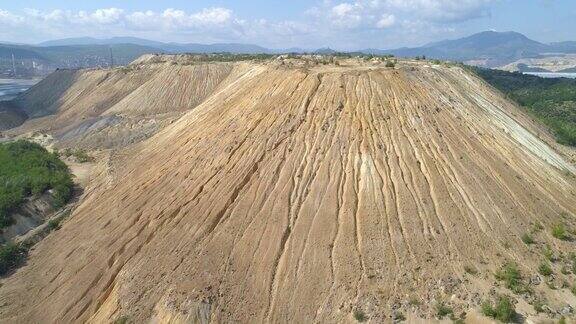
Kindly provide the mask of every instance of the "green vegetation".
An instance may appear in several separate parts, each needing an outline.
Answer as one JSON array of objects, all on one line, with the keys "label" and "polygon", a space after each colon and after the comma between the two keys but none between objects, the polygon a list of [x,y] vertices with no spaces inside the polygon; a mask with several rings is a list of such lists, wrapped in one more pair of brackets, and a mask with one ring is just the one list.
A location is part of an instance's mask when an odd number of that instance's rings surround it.
[{"label": "green vegetation", "polygon": [[554,262],[555,260],[554,252],[553,251],[550,246],[550,245],[547,244],[543,249],[542,253],[549,261]]},{"label": "green vegetation", "polygon": [[353,314],[355,319],[359,322],[364,322],[368,319],[367,318],[365,314],[362,310],[358,309],[356,309]]},{"label": "green vegetation", "polygon": [[[0,246],[0,276],[2,276],[21,265],[27,257],[28,251],[34,243],[34,238],[29,238],[28,240],[18,244],[8,243]],[[60,224],[62,220],[70,215],[71,211],[67,210],[59,215],[59,216],[49,221],[46,227],[40,235],[46,235],[52,231],[60,229]]]},{"label": "green vegetation", "polygon": [[520,271],[515,263],[508,262],[497,272],[495,276],[497,280],[504,282],[506,287],[516,293],[526,292],[528,289],[522,282],[522,277]]},{"label": "green vegetation", "polygon": [[396,62],[392,61],[388,60],[385,65],[385,67],[390,68],[394,68],[396,64],[394,63]]},{"label": "green vegetation", "polygon": [[493,318],[505,323],[511,322],[514,318],[516,314],[514,306],[512,302],[507,296],[502,296],[498,298],[495,304],[487,301],[482,304],[482,311],[483,315]]},{"label": "green vegetation", "polygon": [[544,228],[544,226],[540,223],[538,222],[534,224],[532,229],[531,230],[531,234],[534,234],[539,232],[543,230]]},{"label": "green vegetation", "polygon": [[14,244],[10,243],[0,247],[0,276],[2,276],[19,265],[25,260],[27,253],[27,247],[23,245],[19,244]]},{"label": "green vegetation", "polygon": [[503,71],[478,68],[470,68],[486,81],[507,95],[519,104],[527,109],[532,115],[551,128],[555,135],[558,142],[565,145],[576,146],[576,80],[561,78],[549,79],[523,74],[518,72],[514,73]]},{"label": "green vegetation", "polygon": [[81,149],[79,150],[73,150],[69,148],[68,148],[61,152],[55,152],[59,155],[69,158],[69,157],[73,157],[74,158],[76,162],[81,163],[91,162],[95,159],[89,155],[88,155],[86,151]]},{"label": "green vegetation", "polygon": [[529,233],[524,233],[521,238],[524,243],[528,245],[534,244],[535,242],[533,238]]},{"label": "green vegetation", "polygon": [[51,154],[39,145],[22,140],[15,142],[0,144],[0,229],[11,225],[13,221],[10,217],[10,213],[21,205],[26,197],[34,195],[39,195],[51,189],[53,190],[53,199],[55,207],[61,207],[71,198],[73,183],[68,168],[55,154]]},{"label": "green vegetation", "polygon": [[126,324],[130,321],[129,320],[128,316],[122,316],[118,318],[114,321],[114,324]]},{"label": "green vegetation", "polygon": [[565,227],[564,224],[560,223],[559,223],[552,228],[552,236],[558,239],[563,240],[568,240],[569,238],[569,236]]},{"label": "green vegetation", "polygon": [[441,302],[437,304],[436,309],[437,313],[437,317],[441,319],[445,317],[445,316],[452,315],[453,313],[453,309],[442,302]]},{"label": "green vegetation", "polygon": [[537,313],[542,313],[546,310],[544,308],[545,304],[544,301],[539,299],[540,300],[536,300],[533,305],[534,309]]},{"label": "green vegetation", "polygon": [[548,262],[544,262],[542,263],[541,263],[538,269],[539,273],[542,275],[546,276],[550,276],[553,272],[551,267],[549,263]]}]

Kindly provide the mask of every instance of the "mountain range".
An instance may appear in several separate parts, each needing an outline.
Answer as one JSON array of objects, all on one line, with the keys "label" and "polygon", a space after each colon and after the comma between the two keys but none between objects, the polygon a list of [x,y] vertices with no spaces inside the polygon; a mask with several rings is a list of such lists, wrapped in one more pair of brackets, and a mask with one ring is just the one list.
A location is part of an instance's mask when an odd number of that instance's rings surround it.
[{"label": "mountain range", "polygon": [[[124,65],[145,53],[214,53],[257,54],[302,53],[332,54],[338,52],[327,47],[315,50],[298,48],[282,49],[272,49],[253,44],[227,43],[206,44],[162,42],[133,37],[116,37],[105,39],[87,37],[53,40],[34,45],[0,44],[0,74],[8,74],[12,69],[12,53],[21,66],[17,66],[22,72],[40,67],[48,71],[58,68],[75,68],[105,66],[112,64]],[[504,32],[486,31],[462,38],[430,43],[420,47],[391,49],[362,49],[353,53],[358,53],[384,55],[389,54],[401,57],[409,57],[424,56],[429,58],[458,61],[489,67],[500,67],[522,59],[540,58],[555,55],[576,54],[576,41],[560,42],[547,44],[536,41],[516,32]]]}]

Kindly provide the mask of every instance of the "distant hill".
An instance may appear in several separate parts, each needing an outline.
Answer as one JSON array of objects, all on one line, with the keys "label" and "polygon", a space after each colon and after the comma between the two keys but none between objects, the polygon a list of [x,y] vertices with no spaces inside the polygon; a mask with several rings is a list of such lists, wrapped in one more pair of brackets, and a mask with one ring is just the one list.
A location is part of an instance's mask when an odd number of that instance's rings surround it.
[{"label": "distant hill", "polygon": [[175,43],[173,42],[167,43],[149,40],[133,37],[116,37],[105,39],[99,39],[88,37],[82,37],[80,38],[71,38],[48,41],[37,45],[44,47],[59,46],[94,45],[109,45],[130,44],[154,48],[158,51],[170,53],[223,53],[246,54],[256,54],[273,53],[276,51],[252,44],[230,43],[202,44],[194,43]]},{"label": "distant hill", "polygon": [[568,42],[563,42],[551,43],[550,45],[554,52],[565,53],[576,53],[576,41],[566,41]]},{"label": "distant hill", "polygon": [[481,60],[487,60],[487,65],[501,65],[509,63],[522,58],[530,57],[534,57],[544,53],[552,51],[553,46],[535,41],[517,32],[502,32],[486,31],[463,38],[452,40],[447,40],[428,44],[421,47],[413,48],[403,48],[392,50],[383,51],[367,50],[371,52],[389,53],[398,56],[406,57],[425,56],[432,58],[453,60],[458,61]]},{"label": "distant hill", "polygon": [[[115,37],[104,39],[81,37],[47,41],[34,46],[8,44],[0,45],[0,74],[6,75],[11,71],[11,54],[15,55],[17,61],[24,62],[20,68],[21,71],[32,71],[31,61],[38,63],[47,70],[58,68],[73,68],[107,66],[110,62],[110,50],[111,48],[116,65],[124,65],[145,53],[167,53],[171,54],[186,53],[274,54],[283,53],[311,53],[329,55],[339,52],[331,48],[309,49],[296,48],[272,49],[253,44],[231,43],[223,43],[209,44],[162,42],[134,37]],[[351,52],[351,56],[360,53],[368,54],[385,55],[390,54],[401,57],[425,56],[429,58],[459,61],[490,67],[500,67],[527,58],[535,58],[576,53],[576,41],[561,42],[548,44],[535,41],[518,32],[502,32],[486,31],[462,38],[431,43],[420,47],[382,50],[374,48]]]}]

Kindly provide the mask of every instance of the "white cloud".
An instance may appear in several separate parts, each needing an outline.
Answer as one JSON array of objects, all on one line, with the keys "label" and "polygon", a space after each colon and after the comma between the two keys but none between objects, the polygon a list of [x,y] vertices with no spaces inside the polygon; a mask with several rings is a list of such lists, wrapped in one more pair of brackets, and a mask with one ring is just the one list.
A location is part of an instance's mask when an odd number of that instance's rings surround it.
[{"label": "white cloud", "polygon": [[22,17],[20,17],[9,12],[5,10],[0,9],[0,25],[4,24],[7,25],[16,25],[22,22]]},{"label": "white cloud", "polygon": [[419,17],[423,19],[440,22],[455,22],[468,20],[484,16],[488,13],[487,7],[498,0],[383,0],[382,3],[387,6]]},{"label": "white cloud", "polygon": [[309,47],[331,46],[343,49],[370,46],[384,48],[394,46],[388,43],[419,43],[441,33],[454,33],[455,28],[466,21],[487,15],[489,5],[500,0],[317,0],[316,5],[303,12],[301,17],[290,20],[244,19],[227,7],[209,7],[192,12],[174,8],[156,11],[130,11],[119,8],[103,8],[91,11],[75,11],[59,9],[47,11],[27,9],[17,13],[0,9],[0,28],[4,29],[4,40],[21,41],[38,41],[57,38],[82,36],[103,37],[128,35],[163,40],[189,42],[248,42],[279,48],[295,46]]},{"label": "white cloud", "polygon": [[388,14],[383,14],[376,24],[377,27],[382,29],[391,27],[395,24],[396,20],[396,18],[394,15]]}]

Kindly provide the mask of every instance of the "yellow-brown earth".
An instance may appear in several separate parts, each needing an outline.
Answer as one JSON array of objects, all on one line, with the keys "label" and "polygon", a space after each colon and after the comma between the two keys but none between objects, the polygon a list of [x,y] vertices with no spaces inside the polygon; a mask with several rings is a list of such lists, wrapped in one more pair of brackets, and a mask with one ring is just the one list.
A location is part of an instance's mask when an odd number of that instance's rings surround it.
[{"label": "yellow-brown earth", "polygon": [[[77,71],[69,87],[50,100],[55,115],[27,122],[19,131],[43,127],[43,131],[61,134],[87,116],[117,115],[128,118],[180,112],[148,139],[115,152],[107,170],[91,183],[76,210],[62,228],[36,245],[26,265],[1,283],[0,292],[0,322],[111,322],[123,316],[135,322],[353,322],[355,309],[375,323],[390,319],[394,312],[431,319],[437,303],[444,300],[459,313],[476,307],[493,286],[507,294],[492,274],[508,261],[516,262],[526,279],[536,274],[547,243],[556,254],[574,251],[575,243],[553,238],[549,229],[560,223],[575,229],[576,197],[575,168],[540,127],[494,89],[460,67],[428,66],[422,63],[399,62],[396,68],[385,68],[383,63],[348,61],[323,66],[303,59],[237,63],[190,63],[182,58],[148,57],[133,64],[130,71]],[[535,294],[545,295],[551,308],[558,309],[576,301],[567,288],[552,290],[545,284],[534,285]],[[537,244],[525,245],[520,238],[537,224],[545,228],[534,234]],[[553,265],[557,282],[574,280],[573,274],[560,274],[561,262]],[[51,96],[40,84],[27,93],[38,98]],[[515,295],[521,307],[530,298]],[[466,273],[465,268],[478,270],[477,274]]]}]

